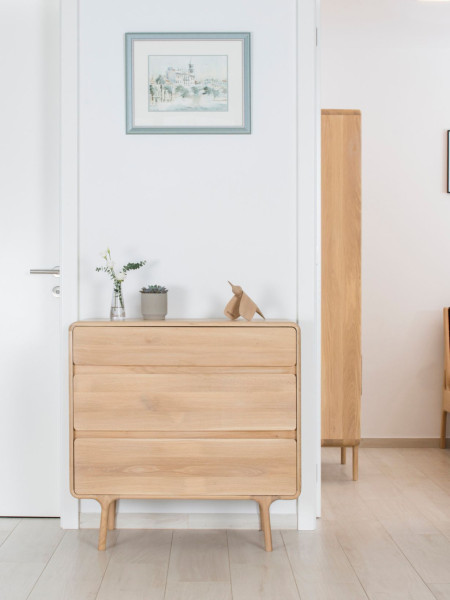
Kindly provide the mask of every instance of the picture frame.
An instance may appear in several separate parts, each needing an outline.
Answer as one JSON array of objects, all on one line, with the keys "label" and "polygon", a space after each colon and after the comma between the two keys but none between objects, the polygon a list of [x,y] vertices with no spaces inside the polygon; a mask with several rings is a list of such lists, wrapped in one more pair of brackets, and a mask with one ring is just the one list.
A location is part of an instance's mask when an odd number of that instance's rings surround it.
[{"label": "picture frame", "polygon": [[222,33],[125,33],[126,63],[126,134],[251,134],[250,69],[250,32]]},{"label": "picture frame", "polygon": [[447,193],[450,193],[450,130],[447,130]]}]

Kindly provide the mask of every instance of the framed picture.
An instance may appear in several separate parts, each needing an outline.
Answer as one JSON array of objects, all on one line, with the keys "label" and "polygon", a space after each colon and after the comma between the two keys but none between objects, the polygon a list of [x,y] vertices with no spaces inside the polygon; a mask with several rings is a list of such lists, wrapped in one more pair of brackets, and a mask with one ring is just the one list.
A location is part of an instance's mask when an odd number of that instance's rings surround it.
[{"label": "framed picture", "polygon": [[447,193],[450,193],[450,130],[447,130]]},{"label": "framed picture", "polygon": [[250,33],[126,33],[126,130],[128,134],[180,134],[203,133],[207,134],[250,133]]}]

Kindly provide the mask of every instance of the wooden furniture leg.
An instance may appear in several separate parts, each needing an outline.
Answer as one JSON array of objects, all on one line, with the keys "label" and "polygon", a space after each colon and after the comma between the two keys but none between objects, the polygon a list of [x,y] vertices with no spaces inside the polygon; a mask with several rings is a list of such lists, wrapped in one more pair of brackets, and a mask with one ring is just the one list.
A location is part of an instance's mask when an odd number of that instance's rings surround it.
[{"label": "wooden furniture leg", "polygon": [[346,447],[341,447],[341,464],[344,465],[346,464]]},{"label": "wooden furniture leg", "polygon": [[270,521],[270,506],[274,499],[273,497],[269,496],[263,496],[256,499],[259,505],[260,509],[261,527],[264,533],[265,543],[265,549],[268,553],[272,551],[272,541]]},{"label": "wooden furniture leg", "polygon": [[115,500],[111,502],[109,506],[108,517],[108,530],[114,530],[115,528],[116,516],[116,501]]},{"label": "wooden furniture leg", "polygon": [[441,429],[440,449],[445,449],[446,447],[446,429],[447,413],[444,409],[442,412]]},{"label": "wooden furniture leg", "polygon": [[109,497],[104,497],[98,500],[101,505],[101,515],[99,535],[98,548],[99,551],[104,551],[106,548],[106,544],[109,512],[111,501]]},{"label": "wooden furniture leg", "polygon": [[358,451],[359,447],[357,446],[353,446],[352,451],[353,472],[353,480],[356,481],[358,480]]}]

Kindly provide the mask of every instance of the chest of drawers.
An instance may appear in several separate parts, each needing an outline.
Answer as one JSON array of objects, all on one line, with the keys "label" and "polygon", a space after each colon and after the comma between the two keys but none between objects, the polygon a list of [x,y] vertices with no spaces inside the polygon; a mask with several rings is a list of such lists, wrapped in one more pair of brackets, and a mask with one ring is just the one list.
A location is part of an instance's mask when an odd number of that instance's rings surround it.
[{"label": "chest of drawers", "polygon": [[78,498],[95,498],[102,506],[98,550],[105,550],[107,530],[115,527],[116,500],[122,498],[251,499],[259,503],[266,550],[271,550],[269,506],[275,499],[297,499],[300,491],[300,330],[294,322],[158,321],[81,321],[70,327],[70,455],[71,493]]}]

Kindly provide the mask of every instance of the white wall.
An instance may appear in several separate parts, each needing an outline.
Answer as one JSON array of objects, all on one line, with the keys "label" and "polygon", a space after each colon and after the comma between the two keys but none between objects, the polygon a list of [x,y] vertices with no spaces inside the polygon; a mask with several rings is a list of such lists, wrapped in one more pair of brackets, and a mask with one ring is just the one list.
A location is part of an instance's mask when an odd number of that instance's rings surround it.
[{"label": "white wall", "polygon": [[[117,262],[147,258],[151,264],[143,270],[130,275],[125,285],[126,316],[139,316],[139,287],[146,283],[159,283],[169,286],[169,317],[222,317],[224,307],[230,296],[227,280],[243,285],[268,318],[296,319],[297,300],[296,179],[296,19],[295,0],[250,0],[230,0],[216,9],[209,0],[150,2],[146,0],[80,0],[80,318],[108,317],[111,286],[105,275],[93,271],[100,262],[99,252],[109,245]],[[124,33],[132,31],[250,31],[252,35],[252,135],[125,135],[124,70]],[[160,502],[122,502],[123,510],[164,512],[255,511],[254,503]],[[274,512],[295,512],[295,502],[278,502]],[[92,510],[97,504],[82,502],[82,510]]]},{"label": "white wall", "polygon": [[363,367],[362,437],[439,437],[443,359],[442,308],[450,304],[450,195],[445,193],[446,161],[445,134],[450,127],[450,79],[447,74],[450,61],[450,4],[404,0],[322,0],[321,44],[322,48],[322,108],[358,108],[362,110],[363,165],[362,258],[362,294],[363,310],[362,333]]}]

